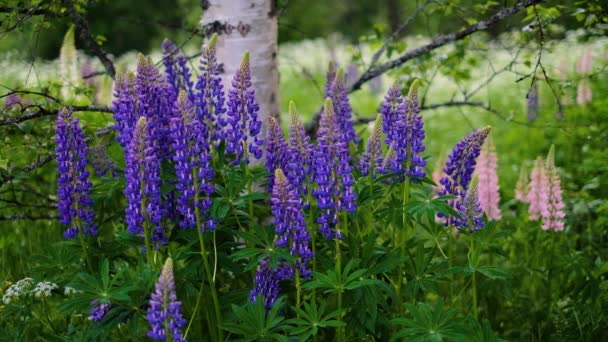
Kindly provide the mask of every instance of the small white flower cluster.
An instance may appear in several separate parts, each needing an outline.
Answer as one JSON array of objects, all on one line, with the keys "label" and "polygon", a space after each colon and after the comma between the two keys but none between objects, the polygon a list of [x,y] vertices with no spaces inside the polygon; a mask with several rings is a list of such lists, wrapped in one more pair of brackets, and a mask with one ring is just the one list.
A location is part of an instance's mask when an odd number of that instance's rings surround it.
[{"label": "small white flower cluster", "polygon": [[25,278],[18,281],[17,283],[13,284],[8,288],[3,296],[2,300],[4,304],[8,304],[12,302],[12,301],[21,297],[29,296],[34,285],[34,282],[32,278]]},{"label": "small white flower cluster", "polygon": [[81,291],[76,289],[68,286],[67,285],[64,289],[64,295],[68,296],[74,294],[83,292]]},{"label": "small white flower cluster", "polygon": [[46,281],[35,283],[32,278],[25,278],[20,280],[16,283],[10,286],[6,291],[2,298],[3,304],[9,304],[14,301],[20,298],[28,297],[33,295],[37,298],[45,297],[49,297],[54,289],[58,288],[57,284]]},{"label": "small white flower cluster", "polygon": [[33,290],[32,292],[36,298],[46,297],[50,296],[53,289],[57,289],[58,288],[57,284],[45,281],[43,282],[39,282]]}]

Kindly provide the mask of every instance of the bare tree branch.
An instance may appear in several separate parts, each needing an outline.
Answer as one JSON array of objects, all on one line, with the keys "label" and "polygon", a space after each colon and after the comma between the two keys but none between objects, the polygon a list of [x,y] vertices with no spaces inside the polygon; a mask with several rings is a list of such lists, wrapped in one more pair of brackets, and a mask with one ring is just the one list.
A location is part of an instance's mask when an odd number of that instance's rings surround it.
[{"label": "bare tree branch", "polygon": [[[8,117],[0,121],[0,126],[3,126],[17,124],[26,121],[46,116],[56,116],[60,109],[50,109],[46,108],[41,105],[37,104],[33,104],[31,105],[26,105],[21,108],[21,113],[24,115],[13,117]],[[70,106],[74,112],[86,112],[84,111],[99,112],[112,113],[112,110],[110,108],[103,106]],[[31,110],[36,110],[32,112]]]},{"label": "bare tree branch", "polygon": [[72,1],[70,0],[63,0],[64,3],[68,10],[69,15],[76,26],[77,31],[87,47],[94,53],[101,62],[106,70],[107,74],[114,79],[116,72],[113,62],[110,59],[108,55],[97,43],[90,30],[88,21],[76,10]]},{"label": "bare tree branch", "polygon": [[511,16],[517,13],[523,9],[535,5],[543,0],[525,0],[511,7],[505,8],[486,19],[478,22],[467,27],[460,31],[444,35],[438,35],[428,44],[409,51],[395,59],[376,66],[371,65],[351,87],[350,92],[360,89],[363,84],[368,81],[391,69],[395,68],[410,60],[430,52],[438,48],[458,40],[460,40],[476,32],[486,30],[491,26],[502,20]]}]

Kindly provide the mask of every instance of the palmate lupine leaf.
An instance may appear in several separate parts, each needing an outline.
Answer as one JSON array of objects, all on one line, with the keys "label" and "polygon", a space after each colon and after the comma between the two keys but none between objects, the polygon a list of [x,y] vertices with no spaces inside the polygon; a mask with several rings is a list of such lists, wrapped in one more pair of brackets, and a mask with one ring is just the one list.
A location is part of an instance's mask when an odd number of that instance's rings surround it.
[{"label": "palmate lupine leaf", "polygon": [[409,303],[405,304],[411,318],[397,318],[390,321],[396,325],[404,327],[391,337],[391,341],[398,341],[402,340],[413,341],[442,341],[446,340],[451,341],[468,341],[471,332],[465,317],[457,317],[458,311],[455,309],[445,310],[441,304],[430,305],[425,303],[419,303],[416,305]]},{"label": "palmate lupine leaf", "polygon": [[232,305],[233,312],[235,316],[235,321],[224,323],[223,328],[231,333],[244,337],[239,341],[287,341],[286,332],[291,330],[293,326],[286,322],[284,316],[279,312],[283,306],[283,299],[279,298],[267,313],[264,304],[264,299],[259,296],[255,303],[249,301],[243,306]]},{"label": "palmate lupine leaf", "polygon": [[325,314],[325,307],[322,303],[319,308],[315,302],[311,303],[304,303],[304,309],[293,307],[293,310],[298,314],[299,318],[290,319],[286,322],[295,326],[295,327],[289,331],[292,336],[298,336],[298,341],[308,341],[313,336],[318,335],[319,329],[331,327],[335,328],[338,327],[346,326],[345,323],[335,319],[340,316],[340,311],[337,310],[327,314]]},{"label": "palmate lupine leaf", "polygon": [[344,268],[341,275],[332,270],[325,274],[318,272],[313,272],[313,280],[303,284],[303,288],[311,289],[315,288],[326,289],[325,293],[330,293],[345,290],[351,290],[365,286],[379,286],[382,282],[375,279],[361,279],[364,275],[368,274],[368,269],[359,269],[350,273],[351,268],[357,263],[360,262],[356,259],[351,259]]}]

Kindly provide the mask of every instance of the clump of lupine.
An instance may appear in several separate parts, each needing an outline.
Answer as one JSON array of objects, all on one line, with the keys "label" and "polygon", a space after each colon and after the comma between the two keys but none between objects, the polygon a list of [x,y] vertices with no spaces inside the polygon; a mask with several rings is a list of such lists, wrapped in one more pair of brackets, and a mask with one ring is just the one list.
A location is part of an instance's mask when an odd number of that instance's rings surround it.
[{"label": "clump of lupine", "polygon": [[[289,106],[288,136],[276,118],[269,118],[264,139],[247,52],[227,92],[222,88],[219,65],[215,56],[217,36],[213,36],[202,52],[200,74],[194,78],[182,53],[170,41],[164,41],[163,74],[147,57],[139,56],[136,72],[117,75],[113,105],[117,141],[124,153],[124,218],[120,222],[129,236],[128,258],[137,258],[138,272],[149,280],[136,280],[146,291],[127,305],[124,293],[111,297],[108,266],[102,267],[104,289],[86,301],[89,319],[96,322],[148,320],[150,339],[180,341],[190,339],[223,341],[225,331],[255,339],[277,333],[302,334],[340,341],[370,333],[383,341],[391,336],[406,336],[409,330],[399,328],[404,302],[423,300],[427,290],[454,300],[454,284],[470,289],[471,299],[462,302],[478,318],[477,273],[494,268],[479,265],[484,243],[478,242],[479,229],[492,230],[499,222],[487,223],[501,220],[497,157],[488,141],[489,127],[474,130],[454,147],[443,167],[436,167],[430,180],[424,154],[426,137],[418,94],[419,83],[415,80],[404,96],[401,85],[395,83],[386,94],[366,144],[356,144],[365,136],[357,136],[342,71],[328,70],[325,99],[316,136],[309,137],[292,101]],[[59,211],[71,237],[80,232],[95,235],[85,141],[78,121],[62,110],[57,122],[57,158],[59,166]],[[558,176],[551,151],[546,163],[538,161],[529,183],[520,179],[518,198],[530,203],[531,219],[543,218],[543,229],[562,230],[564,213]],[[416,283],[419,248],[428,260],[449,260],[449,266],[427,283]],[[472,280],[458,279],[456,262],[467,257],[462,277],[472,276]],[[454,246],[460,239],[467,242],[468,253],[462,253]],[[132,279],[115,270],[115,280]],[[89,240],[83,239],[83,253],[87,256]],[[154,291],[149,278],[159,274]],[[415,272],[408,271],[407,260],[413,263]],[[331,314],[323,314],[327,306],[335,308]],[[290,320],[275,316],[279,310]],[[307,319],[316,325],[306,329]],[[444,253],[442,245],[447,245],[449,257]],[[455,239],[453,228],[463,238]],[[95,263],[86,260],[91,271]],[[362,310],[357,301],[366,301]],[[264,327],[251,323],[255,318]],[[446,263],[433,263],[438,269]]]}]

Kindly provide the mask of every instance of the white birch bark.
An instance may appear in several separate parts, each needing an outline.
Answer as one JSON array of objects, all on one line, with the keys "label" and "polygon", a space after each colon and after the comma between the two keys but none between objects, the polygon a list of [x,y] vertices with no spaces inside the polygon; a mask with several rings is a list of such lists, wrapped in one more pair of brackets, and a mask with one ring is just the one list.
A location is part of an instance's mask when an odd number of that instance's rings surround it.
[{"label": "white birch bark", "polygon": [[273,9],[273,0],[209,0],[204,3],[207,7],[204,11],[201,23],[204,28],[214,28],[218,33],[217,54],[218,62],[223,64],[222,81],[226,90],[230,89],[230,82],[238,67],[245,51],[249,51],[251,56],[250,63],[252,75],[252,81],[257,100],[260,106],[260,118],[264,124],[262,134],[265,134],[269,115],[276,116],[280,113],[278,91],[279,76],[277,66],[277,40],[278,32],[277,19]]}]

